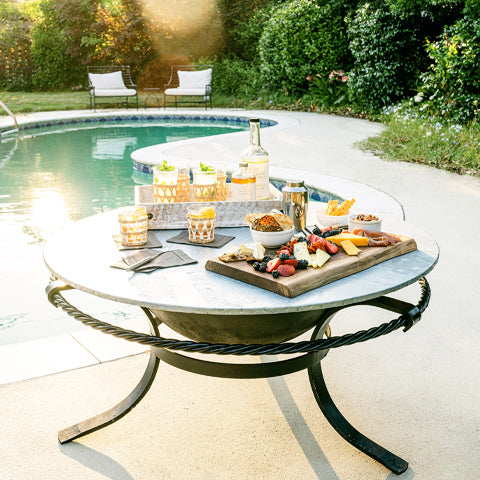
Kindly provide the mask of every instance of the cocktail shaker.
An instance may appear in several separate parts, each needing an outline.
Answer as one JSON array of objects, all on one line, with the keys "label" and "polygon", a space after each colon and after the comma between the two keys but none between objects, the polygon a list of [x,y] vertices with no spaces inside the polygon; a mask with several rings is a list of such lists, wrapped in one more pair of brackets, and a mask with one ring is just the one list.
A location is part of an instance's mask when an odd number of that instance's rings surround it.
[{"label": "cocktail shaker", "polygon": [[288,180],[286,185],[282,190],[283,212],[291,218],[297,231],[301,231],[305,227],[308,207],[308,190],[304,185],[304,181],[294,180]]}]

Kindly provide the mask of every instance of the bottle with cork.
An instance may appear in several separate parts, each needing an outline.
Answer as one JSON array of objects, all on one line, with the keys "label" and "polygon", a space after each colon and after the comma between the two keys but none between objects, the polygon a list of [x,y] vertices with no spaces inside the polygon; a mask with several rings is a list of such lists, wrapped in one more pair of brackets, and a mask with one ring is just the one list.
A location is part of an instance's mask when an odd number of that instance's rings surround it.
[{"label": "bottle with cork", "polygon": [[242,161],[248,163],[248,171],[254,175],[256,179],[256,200],[269,200],[269,156],[265,149],[260,145],[260,120],[255,118],[250,120],[250,145],[242,154]]}]

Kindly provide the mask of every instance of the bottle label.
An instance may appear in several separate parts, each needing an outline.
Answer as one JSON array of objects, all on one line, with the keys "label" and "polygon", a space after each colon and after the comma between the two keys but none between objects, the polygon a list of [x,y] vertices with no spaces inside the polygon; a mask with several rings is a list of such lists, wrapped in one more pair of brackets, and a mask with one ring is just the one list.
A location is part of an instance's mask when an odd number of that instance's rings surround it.
[{"label": "bottle label", "polygon": [[248,162],[248,171],[253,174],[256,178],[256,200],[269,200],[269,167],[268,156],[263,159],[255,160],[247,158],[244,160]]},{"label": "bottle label", "polygon": [[256,195],[255,182],[243,183],[239,183],[232,181],[232,201],[252,201],[256,199]]}]

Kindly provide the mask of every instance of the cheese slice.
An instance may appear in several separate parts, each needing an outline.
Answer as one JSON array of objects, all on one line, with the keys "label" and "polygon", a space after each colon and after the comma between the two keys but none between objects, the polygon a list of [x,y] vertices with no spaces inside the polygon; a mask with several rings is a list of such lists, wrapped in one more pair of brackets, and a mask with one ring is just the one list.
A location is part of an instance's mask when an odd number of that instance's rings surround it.
[{"label": "cheese slice", "polygon": [[348,255],[359,255],[357,254],[361,251],[349,240],[345,240],[340,243],[340,244],[344,250]]},{"label": "cheese slice", "polygon": [[[242,244],[240,247],[240,253],[246,255],[251,255],[255,256],[255,258],[263,258],[264,256],[265,249],[261,243],[259,242],[252,242],[250,243]],[[259,255],[258,257],[254,254],[254,252],[260,254],[262,250],[263,248],[263,252],[260,257]]]},{"label": "cheese slice", "polygon": [[323,266],[330,258],[330,255],[324,251],[320,249],[317,249],[316,252],[316,259],[317,267],[319,268]]},{"label": "cheese slice", "polygon": [[264,258],[265,254],[265,249],[263,245],[261,243],[257,242],[256,242],[253,249],[252,256],[256,259],[260,260]]},{"label": "cheese slice", "polygon": [[312,254],[314,253],[310,254],[309,255],[309,261],[308,266],[310,266],[314,268],[318,268],[317,259],[316,254]]},{"label": "cheese slice", "polygon": [[293,251],[294,257],[298,260],[306,260],[310,263],[310,255],[306,242],[301,242],[294,244],[294,253]]},{"label": "cheese slice", "polygon": [[328,237],[327,240],[338,245],[340,245],[342,241],[349,240],[354,246],[368,246],[368,238],[357,235],[350,233],[342,232],[342,233]]}]

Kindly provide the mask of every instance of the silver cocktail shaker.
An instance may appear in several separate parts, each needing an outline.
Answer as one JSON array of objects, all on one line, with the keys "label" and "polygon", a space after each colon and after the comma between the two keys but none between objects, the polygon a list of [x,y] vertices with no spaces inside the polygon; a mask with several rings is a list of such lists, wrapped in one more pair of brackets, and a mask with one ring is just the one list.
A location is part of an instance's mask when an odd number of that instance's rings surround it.
[{"label": "silver cocktail shaker", "polygon": [[305,227],[308,207],[308,190],[304,185],[304,181],[294,180],[288,180],[286,185],[282,190],[283,212],[293,220],[294,226],[297,231],[301,231]]}]

